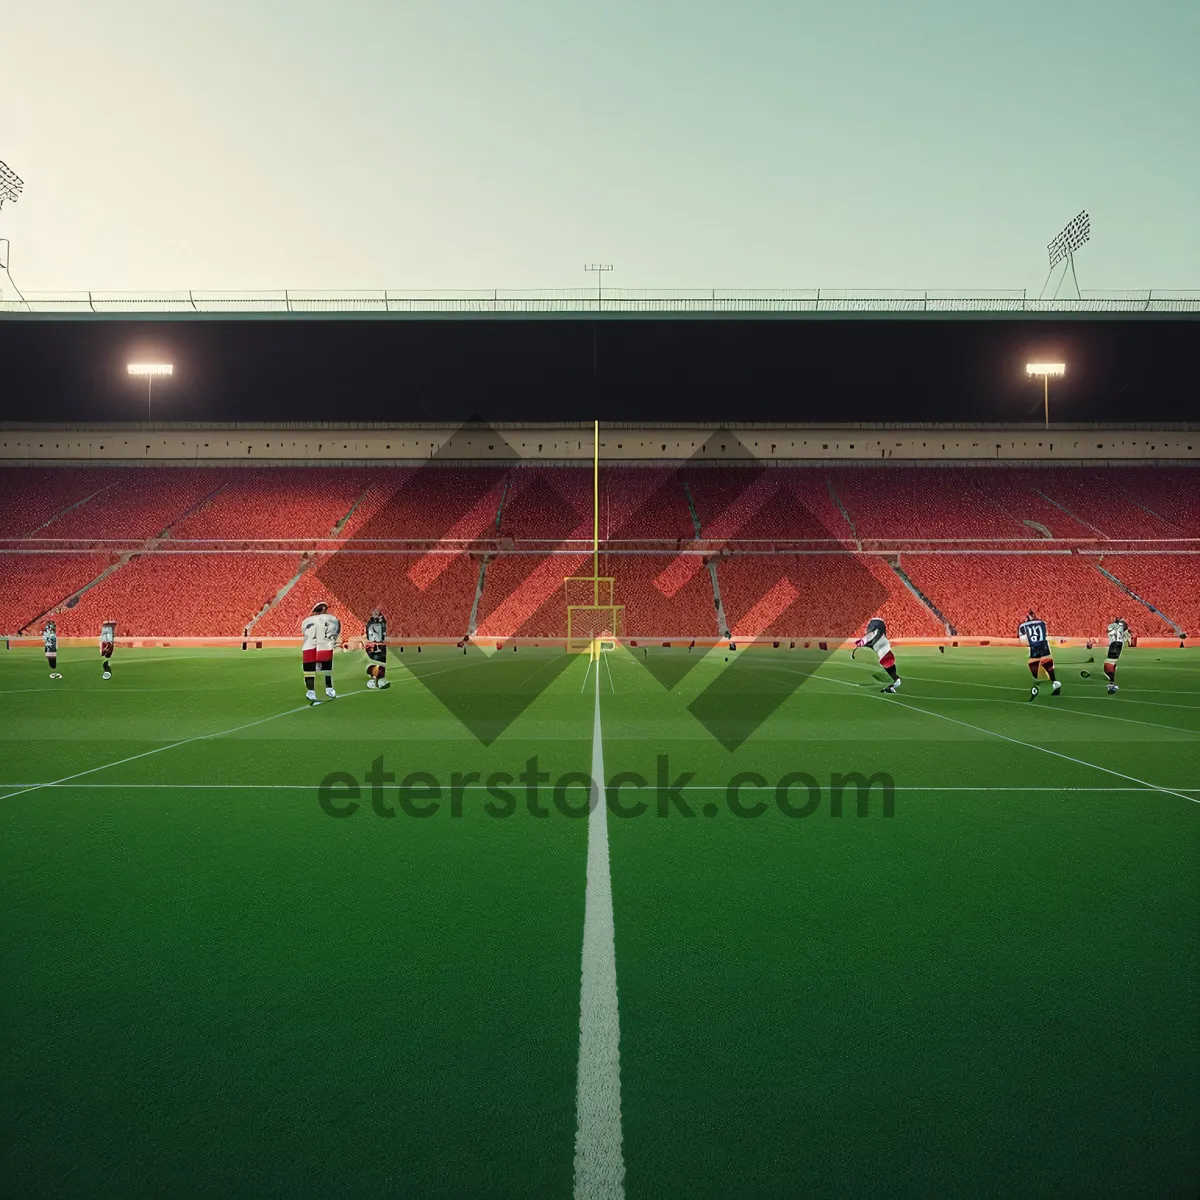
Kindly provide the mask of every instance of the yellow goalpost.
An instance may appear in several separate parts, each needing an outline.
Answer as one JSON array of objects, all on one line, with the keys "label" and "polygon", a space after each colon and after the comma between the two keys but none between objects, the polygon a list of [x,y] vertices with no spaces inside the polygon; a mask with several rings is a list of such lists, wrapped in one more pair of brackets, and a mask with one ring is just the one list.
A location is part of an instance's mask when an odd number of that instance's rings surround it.
[{"label": "yellow goalpost", "polygon": [[598,461],[599,443],[598,420],[594,425],[593,472],[593,572],[591,576],[564,576],[564,585],[567,613],[567,650],[574,652],[588,651],[594,661],[602,652],[613,649],[622,632],[624,606],[615,602],[615,581],[613,577],[600,575],[598,558],[599,538],[599,484]]}]

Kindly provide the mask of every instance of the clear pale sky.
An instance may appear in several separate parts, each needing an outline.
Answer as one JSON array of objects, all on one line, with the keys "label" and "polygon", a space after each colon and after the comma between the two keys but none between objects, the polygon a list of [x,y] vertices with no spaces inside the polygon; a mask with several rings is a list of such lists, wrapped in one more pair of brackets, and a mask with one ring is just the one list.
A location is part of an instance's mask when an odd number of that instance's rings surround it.
[{"label": "clear pale sky", "polygon": [[1094,239],[1077,260],[1081,286],[1087,289],[1200,288],[1200,0],[932,0],[835,3],[806,0],[325,0],[4,0],[0,53],[0,154],[27,182],[19,203],[0,209],[0,234],[13,238],[13,279],[24,289],[585,287],[584,262],[612,262],[614,287],[1033,288],[1046,278],[1045,244],[1081,208],[1091,212]]}]

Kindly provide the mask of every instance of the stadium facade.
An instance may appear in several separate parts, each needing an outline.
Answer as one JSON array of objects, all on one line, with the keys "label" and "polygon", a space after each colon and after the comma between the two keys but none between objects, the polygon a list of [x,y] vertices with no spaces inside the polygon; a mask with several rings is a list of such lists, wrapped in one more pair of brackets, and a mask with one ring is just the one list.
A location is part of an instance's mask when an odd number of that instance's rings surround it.
[{"label": "stadium facade", "polygon": [[[516,460],[566,465],[591,462],[593,451],[591,422],[487,424],[277,423],[112,423],[90,426],[59,424],[0,423],[0,465],[293,465],[297,466],[450,463],[506,464]],[[1200,425],[1029,425],[849,424],[807,425],[762,423],[723,425],[650,423],[601,425],[599,451],[605,463],[807,465],[835,462],[871,464],[1118,463],[1167,464],[1200,461]]]},{"label": "stadium facade", "polygon": [[[1200,427],[1186,424],[854,424],[707,420],[845,408],[845,393],[813,375],[822,364],[839,384],[848,367],[877,370],[862,386],[893,406],[898,366],[864,341],[900,319],[915,381],[945,366],[941,347],[991,327],[991,354],[965,353],[980,372],[1009,371],[1014,336],[1066,328],[1089,338],[1097,362],[1125,332],[1160,355],[1121,351],[1137,370],[1186,361],[1200,294],[1145,292],[1051,301],[1017,292],[614,291],[109,295],[94,292],[24,299],[0,320],[27,413],[44,389],[55,398],[42,411],[70,411],[87,371],[110,358],[123,325],[238,346],[203,391],[204,405],[247,413],[266,391],[262,412],[306,414],[302,391],[321,412],[391,414],[392,422],[31,423],[0,427],[0,486],[8,515],[0,546],[8,587],[0,627],[25,636],[52,617],[65,636],[90,636],[102,613],[131,637],[292,638],[303,613],[325,598],[352,629],[382,603],[410,640],[568,639],[565,581],[590,565],[614,583],[626,638],[738,638],[743,644],[855,635],[869,616],[883,614],[897,639],[1008,638],[1033,604],[1061,637],[1097,637],[1119,609],[1135,613],[1140,637],[1177,639],[1200,626],[1194,580],[1200,576]],[[607,417],[593,446],[591,421],[512,419],[513,412]],[[312,362],[332,359],[336,391],[304,377]],[[412,420],[416,412],[476,415],[480,405],[492,422]],[[54,358],[75,363],[76,374],[41,383]],[[1109,386],[1121,411],[1131,405],[1100,369],[1086,386]],[[298,350],[315,341],[320,353],[297,368]],[[350,322],[367,338],[335,344]],[[963,409],[952,388],[942,408]]]}]

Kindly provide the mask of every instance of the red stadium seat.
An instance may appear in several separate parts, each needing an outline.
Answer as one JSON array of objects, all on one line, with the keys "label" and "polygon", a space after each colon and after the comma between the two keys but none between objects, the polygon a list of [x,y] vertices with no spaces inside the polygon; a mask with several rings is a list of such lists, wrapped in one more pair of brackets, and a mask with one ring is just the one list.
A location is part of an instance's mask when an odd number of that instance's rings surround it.
[{"label": "red stadium seat", "polygon": [[[49,610],[61,604],[94,580],[104,571],[118,561],[117,555],[60,552],[56,553],[22,553],[0,554],[0,577],[5,582],[0,591],[0,633],[13,634],[20,632]],[[59,630],[63,634],[67,614],[54,616]]]},{"label": "red stadium seat", "polygon": [[[606,465],[601,475],[602,574],[614,576],[627,637],[712,637],[721,629],[705,556],[715,554],[726,626],[772,636],[850,636],[868,615],[883,615],[895,636],[940,636],[945,628],[934,608],[963,636],[1010,636],[1031,604],[1060,636],[1098,636],[1119,612],[1144,635],[1199,629],[1200,491],[1193,468],[816,467]],[[559,637],[567,633],[563,576],[590,572],[593,522],[590,467],[446,467],[433,462],[415,468],[16,468],[0,471],[0,534],[5,584],[0,619],[14,633],[118,565],[58,617],[62,635],[94,636],[101,619],[112,616],[126,636],[240,636],[249,623],[260,637],[293,636],[317,599],[329,601],[355,637],[371,606],[382,605],[400,636],[460,638],[467,632],[483,554],[489,557],[477,620],[485,635]],[[1163,620],[1131,598],[1129,590],[1166,615]],[[924,601],[889,563],[898,560]],[[1129,591],[1096,569],[1102,551],[1104,565]]]},{"label": "red stadium seat", "polygon": [[1014,636],[1030,607],[1044,620],[1053,636],[1102,637],[1110,621],[1119,614],[1128,617],[1139,632],[1151,636],[1170,635],[1171,628],[1144,608],[1133,617],[1130,597],[1098,571],[1094,559],[1061,551],[1038,554],[951,553],[904,555],[901,561],[905,571],[938,607],[959,634],[966,636]]},{"label": "red stadium seat", "polygon": [[[1103,567],[1141,599],[1157,609],[1193,638],[1200,634],[1200,553],[1162,554],[1110,553],[1102,558]],[[1127,602],[1119,615],[1125,616],[1134,632],[1149,631],[1142,617],[1143,609],[1137,604]]]}]

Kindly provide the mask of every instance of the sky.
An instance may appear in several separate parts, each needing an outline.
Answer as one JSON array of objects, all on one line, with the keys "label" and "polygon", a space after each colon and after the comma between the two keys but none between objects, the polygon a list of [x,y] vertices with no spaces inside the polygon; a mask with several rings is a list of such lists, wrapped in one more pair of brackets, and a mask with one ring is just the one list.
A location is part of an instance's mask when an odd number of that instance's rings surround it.
[{"label": "sky", "polygon": [[0,80],[0,157],[26,180],[20,201],[0,208],[0,237],[11,237],[12,280],[26,293],[79,290],[587,288],[586,262],[612,263],[606,283],[623,288],[717,287],[1042,289],[1048,240],[1082,208],[1091,214],[1093,239],[1076,260],[1083,291],[1200,288],[1200,160],[1194,133],[1200,110],[1200,4],[1193,0],[952,0],[824,2],[813,0],[337,0],[7,0]]}]

